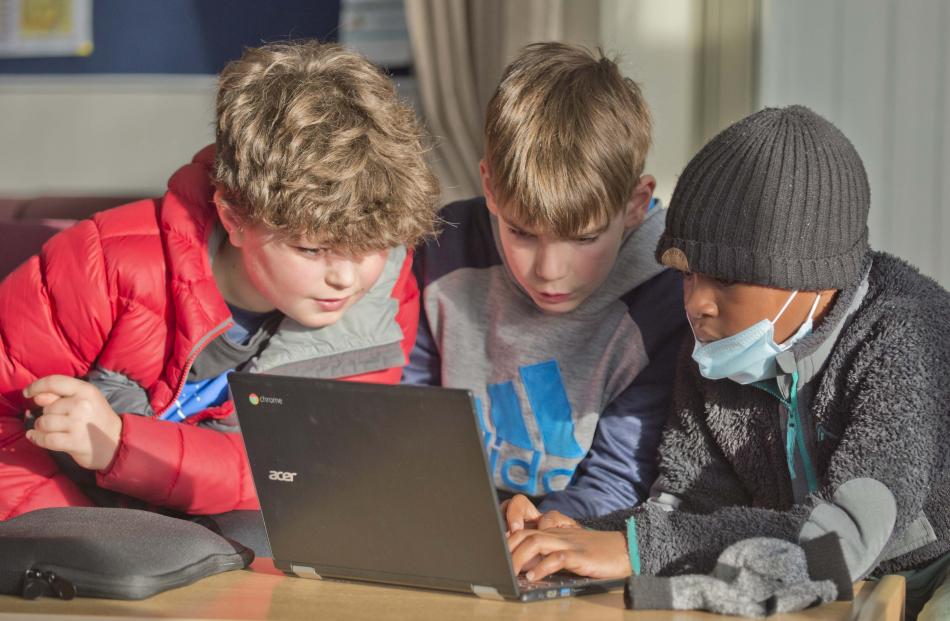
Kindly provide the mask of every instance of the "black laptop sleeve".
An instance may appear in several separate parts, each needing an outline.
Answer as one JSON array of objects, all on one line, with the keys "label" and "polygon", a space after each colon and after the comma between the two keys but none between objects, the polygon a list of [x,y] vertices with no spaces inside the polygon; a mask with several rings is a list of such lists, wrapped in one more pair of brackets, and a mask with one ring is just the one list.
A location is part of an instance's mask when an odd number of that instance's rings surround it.
[{"label": "black laptop sleeve", "polygon": [[151,512],[131,509],[70,507],[37,510],[0,523],[0,593],[18,595],[30,599],[46,595],[69,600],[76,596],[122,599],[143,599],[165,590],[186,585],[213,574],[247,567],[255,557],[252,551],[237,543],[229,540],[196,523]]}]

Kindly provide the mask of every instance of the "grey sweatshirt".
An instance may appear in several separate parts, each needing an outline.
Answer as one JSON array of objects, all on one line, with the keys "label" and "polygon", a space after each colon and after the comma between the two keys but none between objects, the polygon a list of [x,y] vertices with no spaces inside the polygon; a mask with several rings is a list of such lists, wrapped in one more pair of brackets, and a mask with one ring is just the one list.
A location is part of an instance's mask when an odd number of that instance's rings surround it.
[{"label": "grey sweatshirt", "polygon": [[[833,531],[838,536],[851,579],[921,567],[950,551],[950,385],[945,376],[950,366],[950,293],[897,258],[872,252],[866,279],[843,291],[817,329],[777,361],[784,374],[769,386],[743,386],[729,380],[711,381],[701,377],[690,356],[691,340],[680,354],[673,407],[660,448],[660,473],[648,503],[585,522],[595,528],[626,530],[635,572],[654,575],[710,572],[720,551],[745,538],[763,536],[806,542]],[[797,385],[797,414],[790,409],[792,384]]]},{"label": "grey sweatshirt", "polygon": [[473,390],[494,485],[504,492],[543,496],[542,509],[555,509],[575,517],[599,515],[646,499],[655,476],[656,448],[667,415],[678,346],[688,327],[682,309],[682,281],[678,274],[657,264],[652,253],[664,225],[665,211],[655,205],[639,229],[626,234],[608,279],[576,309],[560,315],[547,314],[538,309],[510,272],[498,237],[497,220],[489,214],[482,198],[448,205],[440,214],[447,224],[440,237],[417,251],[414,267],[423,299],[418,336],[403,381]]}]

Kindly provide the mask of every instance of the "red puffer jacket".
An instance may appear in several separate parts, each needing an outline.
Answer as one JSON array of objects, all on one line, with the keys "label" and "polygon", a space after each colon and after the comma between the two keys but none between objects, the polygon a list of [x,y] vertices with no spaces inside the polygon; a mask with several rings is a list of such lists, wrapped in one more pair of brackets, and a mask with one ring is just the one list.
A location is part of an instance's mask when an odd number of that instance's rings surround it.
[{"label": "red puffer jacket", "polygon": [[[208,147],[172,176],[165,197],[125,205],[99,214],[51,238],[40,251],[0,283],[0,520],[43,507],[92,504],[72,481],[59,471],[51,456],[25,439],[22,389],[36,379],[54,373],[84,378],[94,366],[122,374],[145,389],[152,411],[160,415],[174,402],[186,379],[188,368],[206,344],[232,326],[230,313],[214,282],[206,242],[216,222],[209,172],[214,152]],[[113,464],[96,475],[98,485],[161,506],[198,515],[258,507],[241,436],[196,426],[192,422],[209,417],[224,418],[234,411],[230,402],[179,424],[124,412],[121,442]],[[341,364],[348,379],[395,384],[415,339],[418,317],[418,290],[410,271],[411,255],[400,250],[390,281],[376,283],[390,288],[380,296],[392,311],[385,338],[362,333],[363,342],[379,351],[381,343],[391,348],[387,363]]]}]

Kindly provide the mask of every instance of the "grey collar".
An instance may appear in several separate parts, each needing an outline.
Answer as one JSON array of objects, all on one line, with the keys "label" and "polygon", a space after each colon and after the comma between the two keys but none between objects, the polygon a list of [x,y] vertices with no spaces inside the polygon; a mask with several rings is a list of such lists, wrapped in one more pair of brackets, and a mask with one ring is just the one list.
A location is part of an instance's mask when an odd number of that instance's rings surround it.
[{"label": "grey collar", "polygon": [[786,398],[790,395],[793,372],[798,371],[798,385],[802,386],[810,381],[818,374],[830,355],[841,333],[860,306],[866,296],[869,286],[870,262],[865,268],[863,277],[857,284],[840,292],[831,310],[816,330],[797,343],[790,349],[776,356],[776,364],[781,373],[776,379],[780,391]]}]

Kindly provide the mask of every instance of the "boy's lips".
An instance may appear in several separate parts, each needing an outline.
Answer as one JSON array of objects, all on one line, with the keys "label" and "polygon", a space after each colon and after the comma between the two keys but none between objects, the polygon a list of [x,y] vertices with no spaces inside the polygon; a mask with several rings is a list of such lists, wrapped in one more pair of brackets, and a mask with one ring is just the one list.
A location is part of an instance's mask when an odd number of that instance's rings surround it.
[{"label": "boy's lips", "polygon": [[324,312],[330,312],[340,310],[346,303],[350,296],[335,298],[314,298],[314,300]]},{"label": "boy's lips", "polygon": [[707,343],[719,340],[719,338],[703,330],[698,330],[694,328],[694,335],[696,339],[702,343]]},{"label": "boy's lips", "polygon": [[571,297],[571,293],[554,293],[540,292],[539,290],[538,294],[541,299],[546,302],[551,303],[555,303],[562,302],[567,300]]}]

